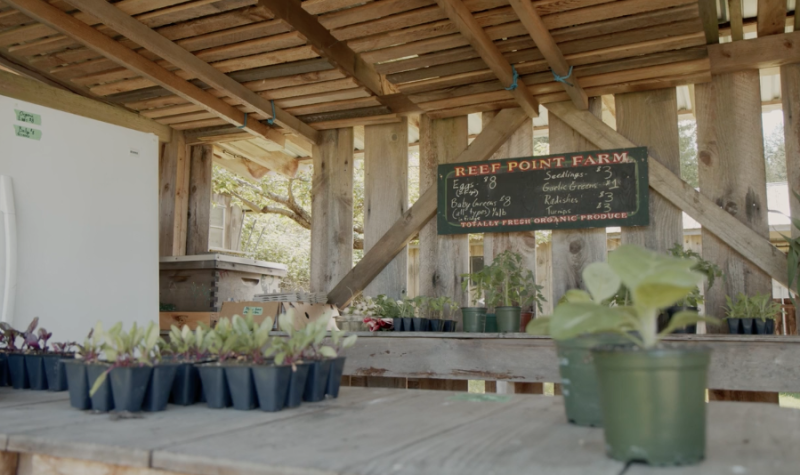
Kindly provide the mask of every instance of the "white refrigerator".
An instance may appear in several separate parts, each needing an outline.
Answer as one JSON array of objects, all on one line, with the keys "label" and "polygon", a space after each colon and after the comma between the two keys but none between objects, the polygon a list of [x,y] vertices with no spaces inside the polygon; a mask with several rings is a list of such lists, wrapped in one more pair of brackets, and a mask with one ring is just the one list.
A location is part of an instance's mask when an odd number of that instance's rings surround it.
[{"label": "white refrigerator", "polygon": [[85,118],[0,95],[0,319],[22,330],[35,317],[39,317],[40,325],[53,333],[52,341],[76,341],[80,343],[98,320],[107,327],[118,321],[124,322],[126,330],[134,322],[145,324],[158,318],[158,140],[156,136]]}]

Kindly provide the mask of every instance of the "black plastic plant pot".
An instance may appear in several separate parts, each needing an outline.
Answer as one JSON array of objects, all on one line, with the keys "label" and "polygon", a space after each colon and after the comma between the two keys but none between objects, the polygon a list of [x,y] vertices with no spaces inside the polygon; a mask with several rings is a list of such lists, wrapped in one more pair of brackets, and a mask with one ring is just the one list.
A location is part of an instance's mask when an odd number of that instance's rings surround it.
[{"label": "black plastic plant pot", "polygon": [[225,366],[225,373],[233,407],[237,410],[251,410],[255,408],[257,403],[257,396],[250,366]]},{"label": "black plastic plant pot", "polygon": [[114,402],[115,411],[141,412],[145,396],[153,371],[153,366],[136,366],[134,367],[118,367],[113,369],[109,374]]},{"label": "black plastic plant pot", "polygon": [[771,335],[775,333],[775,320],[773,319],[769,319],[766,321],[765,330],[765,334],[767,334]]},{"label": "black plastic plant pot", "polygon": [[465,307],[461,309],[463,318],[463,332],[484,332],[486,323],[486,319],[487,309],[482,307]]},{"label": "black plastic plant pot", "polygon": [[626,343],[624,337],[614,334],[598,334],[585,336],[563,341],[556,341],[565,411],[568,422],[579,426],[602,427],[602,415],[597,377],[591,351],[592,348],[602,345]]},{"label": "black plastic plant pot", "polygon": [[402,320],[402,326],[403,330],[401,331],[412,331],[412,318],[408,317],[403,317]]},{"label": "black plastic plant pot", "polygon": [[331,367],[325,393],[333,398],[337,398],[338,396],[342,377],[344,370],[346,357],[337,357],[331,361]]},{"label": "black plastic plant pot", "polygon": [[[91,403],[91,409],[100,412],[108,412],[114,409],[114,402],[112,394],[112,389],[108,376],[94,394],[90,395]],[[108,370],[109,366],[102,364],[91,364],[85,366],[88,386],[88,390],[90,391],[98,377],[104,372]]]},{"label": "black plastic plant pot", "polygon": [[637,461],[659,466],[689,465],[701,462],[705,455],[706,427],[706,408],[705,397],[710,350],[703,348],[655,349],[650,350],[610,348],[597,348],[592,351],[598,378],[607,453],[611,458],[625,462]]},{"label": "black plastic plant pot", "polygon": [[430,319],[429,322],[429,327],[431,332],[442,332],[443,330],[443,325],[444,321],[443,320],[435,319]]},{"label": "black plastic plant pot", "polygon": [[301,404],[310,367],[310,364],[296,364],[290,378],[288,392],[285,406],[290,408],[297,407]]},{"label": "black plastic plant pot", "polygon": [[452,320],[444,320],[442,326],[442,331],[445,332],[451,332],[455,331],[455,322]]},{"label": "black plastic plant pot", "polygon": [[74,358],[73,356],[69,355],[48,354],[42,356],[43,359],[44,369],[47,381],[48,390],[53,391],[64,391],[68,389],[66,370],[64,360],[70,360]]},{"label": "black plastic plant pot", "polygon": [[149,412],[156,412],[165,410],[167,406],[175,376],[178,368],[178,364],[160,364],[153,367],[152,375],[146,391],[142,406],[142,410]]},{"label": "black plastic plant pot", "polygon": [[185,406],[194,404],[197,402],[201,392],[201,386],[199,374],[197,367],[191,363],[180,363],[177,367],[171,390],[170,399],[173,404]]},{"label": "black plastic plant pot", "polygon": [[400,318],[392,318],[393,326],[393,331],[403,331],[402,324],[404,319]]},{"label": "black plastic plant pot", "polygon": [[42,355],[25,355],[25,366],[28,376],[29,385],[32,390],[47,390],[48,386],[44,366],[44,361]]},{"label": "black plastic plant pot", "polygon": [[743,318],[741,319],[742,329],[742,333],[745,334],[753,334],[754,332],[754,325],[753,318]]},{"label": "black plastic plant pot", "polygon": [[315,361],[310,364],[304,392],[303,395],[303,400],[309,402],[316,402],[324,400],[329,379],[332,361],[329,359],[319,361]]},{"label": "black plastic plant pot", "polygon": [[742,319],[736,318],[729,318],[726,320],[728,325],[729,330],[729,334],[740,334],[741,332],[740,328],[741,320]]},{"label": "black plastic plant pot", "polygon": [[7,381],[8,369],[7,355],[3,353],[0,353],[0,387],[4,387],[8,385]]},{"label": "black plastic plant pot", "polygon": [[251,367],[252,376],[255,386],[259,407],[262,411],[271,412],[276,412],[281,410],[285,407],[292,371],[291,366],[260,365]]},{"label": "black plastic plant pot", "polygon": [[760,319],[754,319],[755,331],[754,333],[762,335],[770,334],[774,334],[775,328],[775,321],[771,319],[762,320]]},{"label": "black plastic plant pot", "polygon": [[87,374],[87,366],[80,360],[63,360],[63,365],[65,369],[71,407],[81,410],[91,409],[91,401],[89,395],[89,389]]},{"label": "black plastic plant pot", "polygon": [[521,311],[521,307],[505,306],[495,308],[495,314],[497,322],[497,328],[499,333],[516,333],[520,331]]},{"label": "black plastic plant pot", "polygon": [[30,386],[27,372],[25,366],[25,355],[13,353],[8,355],[8,367],[10,380],[11,384],[14,389],[28,389]]},{"label": "black plastic plant pot", "polygon": [[231,397],[225,375],[225,368],[216,364],[197,365],[197,367],[207,404],[209,408],[219,409],[231,406]]},{"label": "black plastic plant pot", "polygon": [[419,332],[423,332],[428,331],[428,324],[429,322],[427,318],[412,318],[412,331]]}]

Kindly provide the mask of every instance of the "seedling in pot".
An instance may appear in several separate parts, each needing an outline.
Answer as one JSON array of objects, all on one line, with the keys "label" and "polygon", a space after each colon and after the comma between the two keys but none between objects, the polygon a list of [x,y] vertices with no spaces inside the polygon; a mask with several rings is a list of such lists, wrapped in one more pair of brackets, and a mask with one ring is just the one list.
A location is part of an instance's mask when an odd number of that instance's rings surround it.
[{"label": "seedling in pot", "polygon": [[177,362],[187,362],[192,363],[205,360],[209,357],[209,351],[210,341],[212,337],[212,331],[202,325],[198,325],[193,332],[186,324],[180,329],[173,324],[170,329],[167,351]]}]

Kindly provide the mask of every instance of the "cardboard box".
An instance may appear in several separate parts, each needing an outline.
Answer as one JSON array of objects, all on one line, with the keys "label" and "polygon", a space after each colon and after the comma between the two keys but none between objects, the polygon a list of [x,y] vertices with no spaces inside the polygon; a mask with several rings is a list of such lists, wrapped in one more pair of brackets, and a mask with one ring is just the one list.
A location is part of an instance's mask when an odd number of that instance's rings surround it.
[{"label": "cardboard box", "polygon": [[197,327],[199,323],[203,323],[211,327],[215,326],[219,318],[219,313],[213,312],[160,312],[159,317],[159,327],[161,331],[170,331],[172,324],[180,328],[187,324],[193,330]]},{"label": "cardboard box", "polygon": [[[299,302],[282,302],[283,308],[280,313],[286,312],[286,308],[290,306],[294,307],[296,317],[294,321],[294,329],[299,330],[304,328],[308,322],[316,321],[329,309],[333,311],[332,317],[339,317],[338,307],[330,304],[310,304]],[[330,322],[328,326],[328,330],[338,330],[335,319],[331,318]]]}]

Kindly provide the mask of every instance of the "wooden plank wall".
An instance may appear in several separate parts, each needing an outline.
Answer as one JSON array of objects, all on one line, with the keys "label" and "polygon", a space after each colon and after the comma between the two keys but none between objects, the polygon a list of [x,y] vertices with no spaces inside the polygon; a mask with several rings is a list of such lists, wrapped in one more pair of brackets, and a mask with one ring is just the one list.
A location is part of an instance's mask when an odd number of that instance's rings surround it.
[{"label": "wooden plank wall", "polygon": [[[523,258],[523,265],[535,273],[537,268],[536,253],[536,240],[534,231],[506,233],[484,233],[484,265],[491,265],[495,256],[507,250],[519,253]],[[490,159],[500,159],[529,156],[533,156],[533,120],[526,120],[500,148],[494,153]],[[543,394],[543,383],[503,383],[498,385],[493,382],[486,381],[486,392],[500,392],[538,394]],[[496,111],[482,113],[482,123],[484,127],[496,116]]]},{"label": "wooden plank wall", "polygon": [[[408,208],[408,121],[404,117],[400,122],[388,124],[365,126],[364,148],[365,152],[364,220],[364,253],[370,249]],[[399,300],[406,294],[407,285],[407,247],[397,255],[364,290],[363,294],[373,297],[383,294]],[[364,378],[363,384],[355,378],[351,378],[352,385],[365,385],[369,387],[407,387],[407,380],[403,378],[387,378],[376,376]]]},{"label": "wooden plank wall", "polygon": [[311,292],[329,292],[347,273],[353,267],[353,152],[354,135],[352,127],[325,131],[320,132],[321,143],[313,148],[312,222],[311,237]]},{"label": "wooden plank wall", "polygon": [[[649,155],[663,164],[676,175],[680,176],[680,148],[678,128],[677,101],[677,92],[675,88],[667,88],[658,90],[621,94],[615,95],[616,127],[618,132],[635,143],[647,145]],[[650,193],[650,225],[643,227],[626,227],[621,230],[621,240],[623,244],[634,244],[653,250],[664,252],[677,243],[682,243],[683,235],[682,211],[656,193]]]},{"label": "wooden plank wall", "polygon": [[187,151],[183,131],[175,131],[171,142],[162,145],[159,167],[159,256],[176,256],[185,255],[186,247],[189,171],[190,162],[187,158]]},{"label": "wooden plank wall", "polygon": [[[447,296],[453,298],[461,307],[470,305],[468,293],[463,292],[461,286],[461,275],[469,272],[469,238],[467,234],[437,236],[437,219],[432,219],[420,232],[418,294],[432,297]],[[436,184],[438,165],[450,162],[460,154],[468,146],[468,123],[466,116],[433,120],[424,115],[420,119],[420,193]]]},{"label": "wooden plank wall", "polygon": [[[555,305],[567,290],[577,288],[585,288],[582,278],[582,271],[590,262],[605,261],[607,256],[607,237],[605,227],[595,229],[554,230],[552,234],[552,294],[547,297]],[[554,114],[549,114],[550,153],[566,153],[593,150],[597,148],[580,134],[560,119]],[[596,97],[589,100],[589,111],[597,117],[602,117],[602,105],[601,98]]]},{"label": "wooden plank wall", "polygon": [[208,252],[211,197],[212,193],[211,186],[213,166],[213,150],[211,145],[193,145],[191,149],[191,167],[189,177],[188,210],[188,221],[186,245],[186,255],[204,254]]},{"label": "wooden plank wall", "polygon": [[[768,239],[768,222],[766,192],[766,176],[763,143],[760,79],[758,70],[715,75],[710,83],[696,85],[698,158],[700,191],[742,222]],[[771,293],[771,279],[711,233],[702,230],[703,257],[718,264],[725,273],[725,279],[706,292],[706,311],[708,315],[723,316],[726,295],[734,296],[741,292],[746,294]],[[778,393],[755,393],[715,390],[709,390],[711,400],[734,400],[778,402]],[[726,333],[727,325],[708,327],[708,333]]]},{"label": "wooden plank wall", "polygon": [[[800,64],[783,65],[780,70],[782,103],[783,107],[786,163],[789,190],[800,192]],[[800,219],[800,202],[790,195],[791,217]],[[800,237],[800,230],[792,226],[792,237]],[[796,24],[800,22],[800,15],[796,13]]]}]

